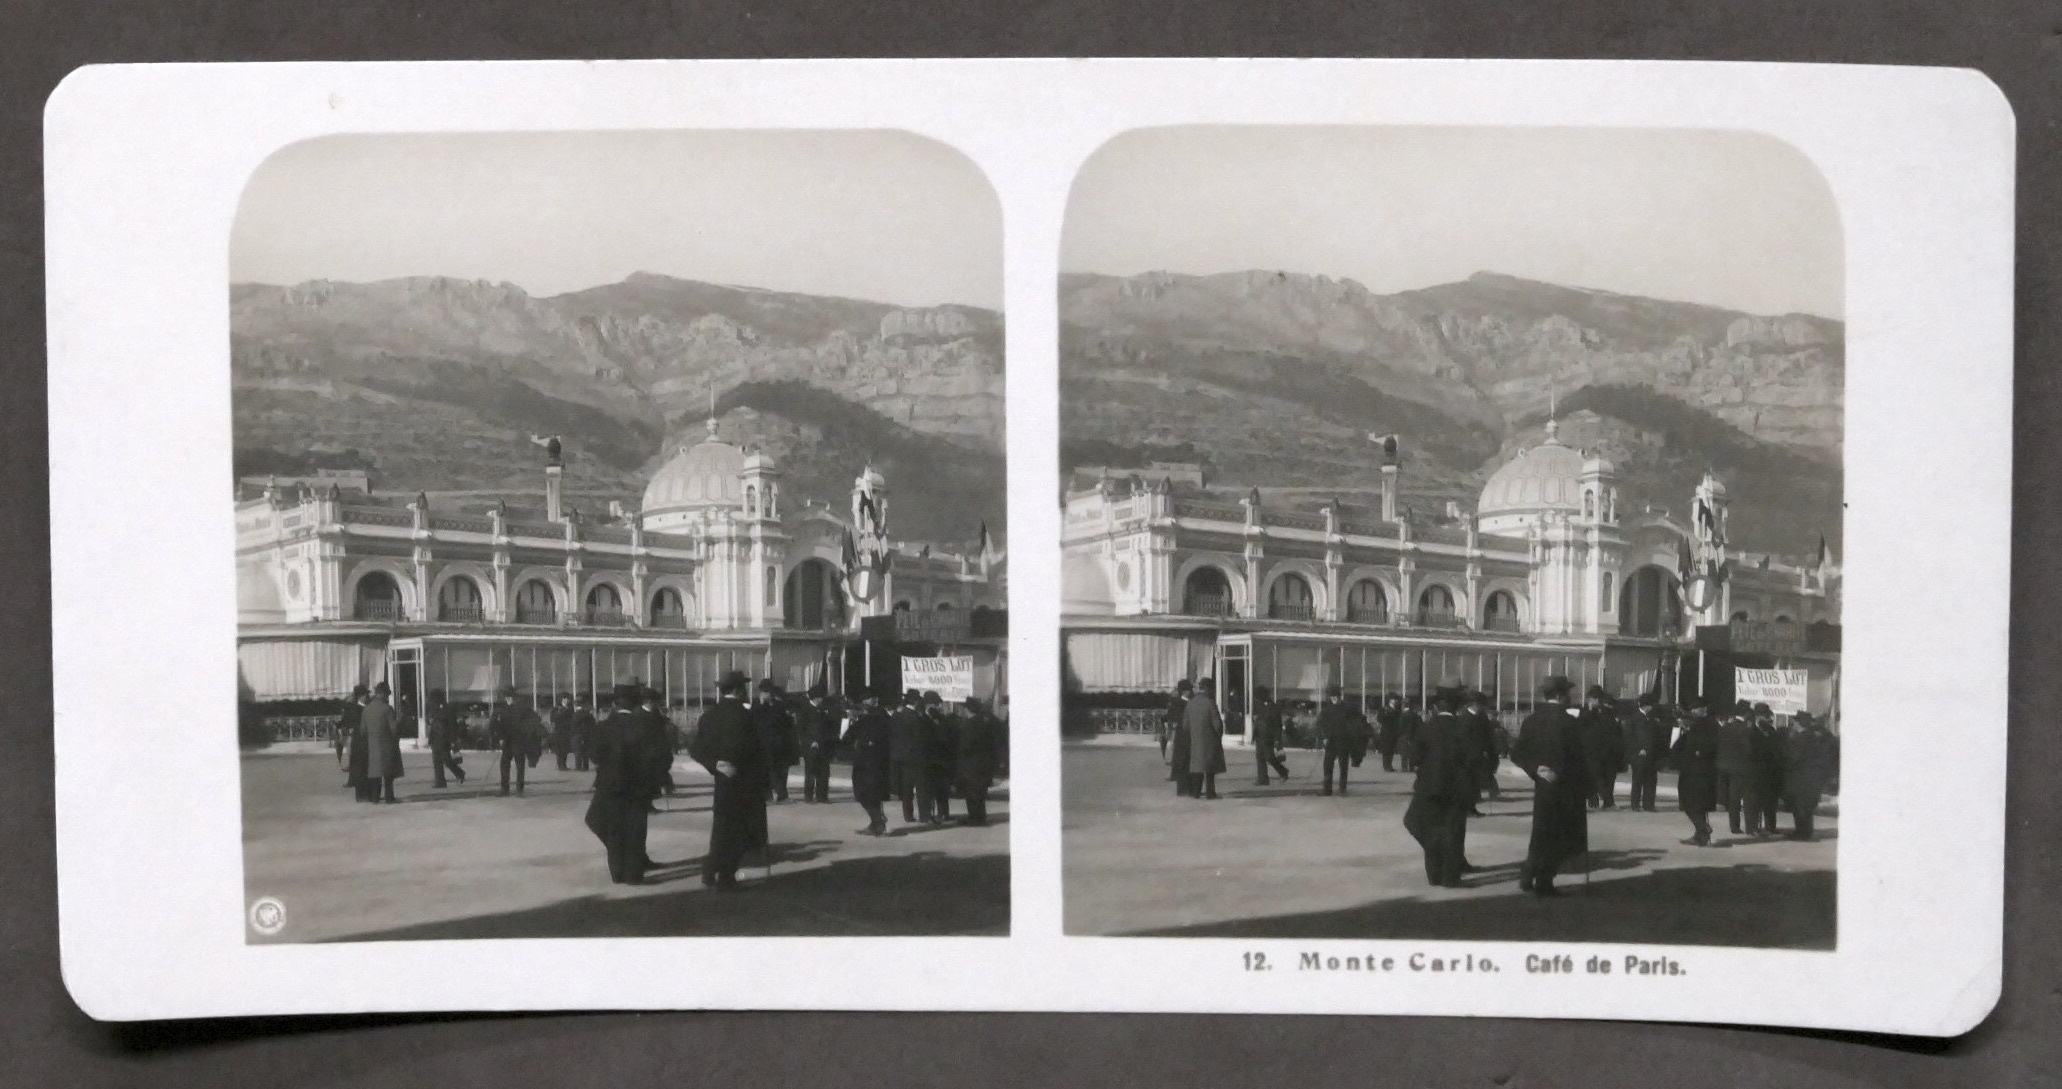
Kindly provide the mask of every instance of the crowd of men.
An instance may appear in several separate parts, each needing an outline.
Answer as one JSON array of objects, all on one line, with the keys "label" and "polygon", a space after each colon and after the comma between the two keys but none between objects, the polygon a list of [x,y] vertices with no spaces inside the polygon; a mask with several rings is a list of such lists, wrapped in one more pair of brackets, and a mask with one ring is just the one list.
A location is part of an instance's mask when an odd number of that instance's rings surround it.
[{"label": "crowd of men", "polygon": [[[769,850],[767,806],[789,802],[789,778],[802,765],[803,804],[831,804],[831,765],[842,754],[851,760],[851,793],[868,818],[859,835],[889,835],[885,804],[899,798],[905,823],[939,827],[953,821],[952,798],[963,800],[965,825],[986,825],[988,794],[1007,767],[1007,726],[978,698],[948,706],[937,692],[863,693],[851,701],[832,697],[818,684],[797,700],[770,679],[752,680],[734,670],[717,682],[718,701],[703,711],[686,741],[686,753],[713,777],[712,829],[701,881],[719,890],[738,890],[737,870],[748,855]],[[433,689],[424,722],[435,790],[466,781],[463,751],[470,741],[483,740],[497,755],[500,796],[524,794],[527,773],[551,752],[559,770],[593,771],[593,794],[584,821],[603,845],[612,882],[641,885],[654,864],[647,851],[648,819],[660,797],[677,791],[671,770],[684,738],[657,691],[632,681],[596,695],[592,709],[565,694],[544,715],[504,687],[487,717],[485,739],[473,738],[463,708]],[[399,741],[403,726],[384,682],[355,690],[335,727],[336,756],[358,801],[393,803],[395,780],[403,775]]]},{"label": "crowd of men", "polygon": [[[1403,826],[1423,849],[1427,882],[1438,887],[1462,887],[1462,874],[1474,869],[1465,856],[1466,824],[1484,798],[1500,797],[1496,771],[1507,757],[1533,783],[1533,825],[1518,887],[1537,896],[1557,895],[1553,880],[1570,860],[1586,852],[1589,812],[1618,809],[1617,779],[1630,773],[1629,811],[1656,812],[1659,774],[1667,766],[1677,771],[1677,805],[1693,825],[1685,846],[1711,846],[1710,813],[1724,809],[1733,835],[1812,840],[1814,813],[1838,766],[1837,739],[1812,715],[1799,711],[1782,725],[1766,703],[1712,707],[1693,697],[1670,709],[1646,693],[1627,707],[1595,685],[1575,704],[1573,682],[1558,676],[1545,679],[1539,704],[1524,718],[1514,739],[1499,723],[1490,697],[1457,681],[1434,689],[1422,716],[1394,692],[1385,698],[1373,724],[1336,684],[1327,688],[1315,718],[1315,747],[1322,753],[1322,795],[1347,794],[1350,769],[1359,767],[1372,748],[1380,753],[1383,769],[1415,775]],[[1181,682],[1162,720],[1160,743],[1178,796],[1216,800],[1216,777],[1226,771],[1221,718],[1210,678]],[[1283,708],[1261,687],[1254,694],[1251,722],[1257,786],[1289,774],[1284,751],[1290,735]],[[1790,832],[1779,833],[1778,813],[1792,813]]]}]

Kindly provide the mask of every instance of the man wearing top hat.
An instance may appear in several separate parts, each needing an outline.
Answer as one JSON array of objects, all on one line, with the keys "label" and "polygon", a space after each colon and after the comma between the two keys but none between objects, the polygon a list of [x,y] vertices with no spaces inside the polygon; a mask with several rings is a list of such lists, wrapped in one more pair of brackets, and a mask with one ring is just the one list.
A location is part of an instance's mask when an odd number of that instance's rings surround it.
[{"label": "man wearing top hat", "polygon": [[404,774],[399,746],[399,726],[396,712],[387,702],[391,690],[388,684],[383,681],[375,685],[361,715],[360,730],[365,739],[365,801],[393,804],[397,800],[394,793],[394,780]]},{"label": "man wearing top hat", "polygon": [[1701,700],[1690,698],[1684,701],[1684,718],[1681,731],[1671,749],[1678,773],[1678,805],[1692,823],[1693,835],[1682,843],[1692,846],[1708,846],[1712,840],[1708,814],[1716,808],[1719,800],[1718,772],[1719,729]]},{"label": "man wearing top hat", "polygon": [[1777,834],[1777,817],[1782,802],[1785,755],[1783,735],[1775,725],[1775,717],[1768,703],[1755,703],[1752,709],[1750,724],[1753,731],[1753,770],[1749,778],[1746,825],[1748,834],[1758,836],[1773,836]]},{"label": "man wearing top hat", "polygon": [[561,694],[549,715],[549,748],[555,759],[556,769],[562,771],[569,770],[568,759],[571,752],[574,724],[578,715],[573,696],[570,692]]},{"label": "man wearing top hat", "polygon": [[1259,686],[1254,689],[1253,712],[1253,742],[1257,771],[1256,786],[1270,786],[1270,768],[1285,782],[1289,777],[1289,771],[1282,754],[1283,732],[1283,719],[1280,707],[1274,702],[1270,688]]},{"label": "man wearing top hat", "polygon": [[1322,751],[1323,795],[1334,794],[1333,781],[1335,768],[1337,775],[1337,793],[1343,797],[1347,792],[1350,765],[1357,747],[1364,745],[1367,724],[1357,709],[1343,701],[1343,690],[1340,685],[1332,684],[1326,687],[1315,725]]},{"label": "man wearing top hat", "polygon": [[1467,815],[1474,795],[1475,753],[1480,743],[1470,736],[1458,713],[1465,686],[1454,682],[1435,690],[1434,713],[1419,730],[1416,772],[1411,801],[1404,816],[1405,829],[1421,844],[1428,883],[1436,887],[1461,888]]},{"label": "man wearing top hat", "polygon": [[971,826],[987,825],[987,796],[994,781],[999,758],[1001,724],[980,699],[970,696],[965,699],[955,733],[954,778],[968,811],[964,823]]},{"label": "man wearing top hat", "polygon": [[1552,880],[1569,858],[1587,851],[1586,803],[1589,791],[1577,712],[1567,704],[1575,685],[1567,678],[1559,675],[1547,677],[1542,686],[1543,702],[1524,719],[1511,753],[1512,761],[1534,781],[1533,818],[1528,852],[1520,874],[1520,889],[1544,897],[1556,895]]},{"label": "man wearing top hat", "polygon": [[746,852],[767,847],[767,768],[760,730],[743,700],[751,682],[742,672],[733,670],[718,681],[719,702],[702,715],[689,755],[710,772],[715,781],[710,844],[702,875],[703,883],[727,892],[737,890],[736,872]]},{"label": "man wearing top hat", "polygon": [[805,804],[829,804],[829,785],[831,768],[839,738],[839,720],[826,705],[827,693],[825,685],[820,681],[807,688],[806,701],[793,712],[799,739],[806,747],[803,753]]}]

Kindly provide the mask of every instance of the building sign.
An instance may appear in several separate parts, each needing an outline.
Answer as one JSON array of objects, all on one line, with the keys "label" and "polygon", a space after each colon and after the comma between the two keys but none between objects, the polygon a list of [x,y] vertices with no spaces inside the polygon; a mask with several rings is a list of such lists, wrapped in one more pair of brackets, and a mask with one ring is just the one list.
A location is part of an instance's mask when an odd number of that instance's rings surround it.
[{"label": "building sign", "polygon": [[1806,652],[1806,633],[1803,625],[1790,622],[1756,622],[1735,620],[1729,626],[1729,649],[1743,653],[1758,653],[1778,657],[1794,656]]},{"label": "building sign", "polygon": [[971,655],[937,657],[905,657],[901,659],[902,685],[904,691],[937,692],[944,701],[951,703],[963,701],[973,696],[973,678],[974,660]]},{"label": "building sign", "polygon": [[1735,699],[1751,704],[1766,703],[1774,713],[1781,715],[1795,714],[1806,709],[1807,685],[1807,670],[1787,670],[1735,668]]},{"label": "building sign", "polygon": [[954,610],[905,610],[894,613],[894,638],[902,642],[954,643],[967,641],[970,637],[969,621],[964,611]]}]

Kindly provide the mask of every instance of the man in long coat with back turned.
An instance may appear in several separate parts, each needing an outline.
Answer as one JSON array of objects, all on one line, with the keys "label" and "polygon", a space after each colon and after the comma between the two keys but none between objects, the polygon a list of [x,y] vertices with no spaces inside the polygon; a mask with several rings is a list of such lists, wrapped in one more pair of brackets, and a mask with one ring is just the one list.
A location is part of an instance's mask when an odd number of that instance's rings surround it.
[{"label": "man in long coat with back turned", "polygon": [[1188,796],[1190,792],[1189,758],[1190,748],[1190,737],[1186,724],[1187,705],[1194,699],[1194,688],[1191,681],[1184,679],[1177,683],[1175,695],[1166,716],[1168,723],[1166,730],[1171,743],[1171,754],[1169,758],[1169,779],[1174,782],[1177,796]]},{"label": "man in long coat with back turned", "polygon": [[360,732],[364,735],[366,759],[364,781],[367,802],[395,803],[394,780],[404,775],[399,744],[399,724],[397,712],[386,702],[391,690],[386,682],[381,682],[374,687],[371,700],[366,704],[361,716]]},{"label": "man in long coat with back turned", "polygon": [[1184,732],[1188,740],[1187,765],[1190,796],[1214,800],[1220,797],[1215,790],[1215,776],[1227,770],[1223,744],[1223,720],[1215,704],[1213,679],[1205,678],[1199,683],[1197,693],[1184,708]]},{"label": "man in long coat with back turned", "polygon": [[1404,827],[1422,847],[1428,883],[1437,887],[1461,888],[1467,815],[1476,790],[1475,777],[1479,741],[1458,714],[1465,686],[1457,683],[1439,688],[1435,694],[1434,713],[1419,730],[1416,772],[1411,801],[1404,816]]},{"label": "man in long coat with back turned", "polygon": [[888,827],[883,804],[893,796],[891,753],[891,721],[877,694],[867,691],[860,706],[853,714],[843,739],[852,749],[851,785],[854,799],[868,815],[868,826],[857,833],[872,836],[884,836]]},{"label": "man in long coat with back turned", "polygon": [[1684,718],[1681,733],[1674,743],[1672,753],[1678,772],[1678,805],[1692,823],[1693,836],[1682,842],[1686,845],[1702,847],[1711,844],[1709,814],[1717,807],[1719,791],[1718,753],[1719,749],[1718,727],[1701,701],[1692,698],[1684,701]]},{"label": "man in long coat with back turned", "polygon": [[671,754],[653,751],[651,732],[643,726],[637,706],[641,694],[636,684],[617,685],[611,711],[590,728],[588,752],[595,768],[592,798],[584,822],[604,845],[611,881],[621,884],[643,884],[646,866],[649,807],[660,788],[658,760]]},{"label": "man in long coat with back turned", "polygon": [[734,670],[718,681],[719,702],[702,715],[689,755],[711,773],[715,781],[710,845],[702,876],[703,883],[724,891],[737,890],[736,872],[746,852],[767,847],[767,766],[760,733],[743,700],[750,681],[742,672]]},{"label": "man in long coat with back turned", "polygon": [[1587,800],[1589,792],[1579,721],[1567,703],[1574,684],[1563,676],[1550,676],[1542,685],[1543,702],[1524,719],[1510,759],[1534,782],[1533,819],[1527,857],[1520,872],[1520,889],[1543,897],[1557,895],[1552,881],[1566,860],[1587,850]]}]

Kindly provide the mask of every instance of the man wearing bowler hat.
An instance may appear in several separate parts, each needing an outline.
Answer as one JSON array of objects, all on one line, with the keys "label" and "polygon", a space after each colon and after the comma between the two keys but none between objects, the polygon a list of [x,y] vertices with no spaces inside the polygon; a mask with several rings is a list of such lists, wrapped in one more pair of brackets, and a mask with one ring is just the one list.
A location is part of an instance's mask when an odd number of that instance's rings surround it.
[{"label": "man wearing bowler hat", "polygon": [[711,773],[715,781],[710,844],[702,875],[703,883],[727,892],[739,889],[735,874],[746,852],[767,847],[767,784],[765,755],[761,737],[744,699],[751,682],[742,672],[733,670],[718,681],[719,702],[702,715],[689,755]]},{"label": "man wearing bowler hat", "polygon": [[1520,889],[1546,898],[1557,894],[1552,881],[1566,860],[1587,850],[1587,802],[1589,791],[1578,717],[1568,703],[1575,686],[1567,677],[1555,675],[1542,682],[1542,703],[1525,718],[1511,752],[1512,761],[1534,781],[1533,817],[1528,852],[1520,873]]},{"label": "man wearing bowler hat", "polygon": [[1612,698],[1601,685],[1591,685],[1586,692],[1580,715],[1582,747],[1587,761],[1591,806],[1607,810],[1616,808],[1615,793],[1616,779],[1623,765],[1623,738]]},{"label": "man wearing bowler hat", "polygon": [[1694,835],[1683,844],[1700,847],[1709,846],[1711,838],[1709,815],[1719,804],[1719,729],[1702,702],[1694,698],[1684,700],[1682,728],[1671,749],[1678,773],[1678,805],[1691,822]]},{"label": "man wearing bowler hat", "polygon": [[1289,770],[1282,755],[1283,733],[1283,719],[1280,707],[1273,701],[1271,690],[1264,686],[1255,686],[1253,705],[1253,743],[1257,771],[1256,786],[1270,786],[1270,768],[1285,782],[1289,777]]},{"label": "man wearing bowler hat", "polygon": [[1651,691],[1639,695],[1634,710],[1624,716],[1622,724],[1622,743],[1630,768],[1630,809],[1654,813],[1659,769],[1669,750],[1668,726],[1657,711],[1657,697]]},{"label": "man wearing bowler hat", "polygon": [[805,804],[827,804],[830,800],[830,773],[839,738],[839,716],[826,705],[827,693],[825,685],[820,681],[807,688],[807,701],[795,709],[794,714],[799,739],[807,746],[803,754]]},{"label": "man wearing bowler hat", "polygon": [[1322,748],[1323,795],[1332,795],[1335,767],[1337,774],[1337,793],[1342,796],[1347,793],[1349,769],[1356,747],[1364,745],[1367,723],[1357,710],[1343,701],[1343,688],[1333,683],[1325,688],[1323,705],[1318,713],[1315,726]]}]

